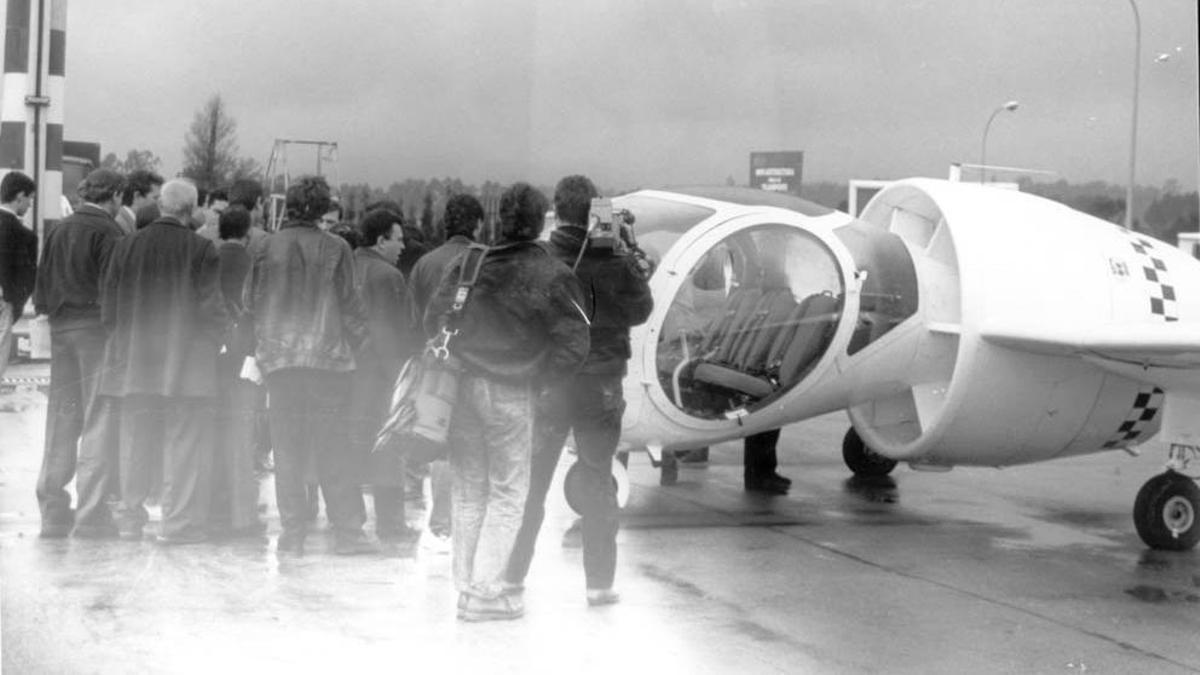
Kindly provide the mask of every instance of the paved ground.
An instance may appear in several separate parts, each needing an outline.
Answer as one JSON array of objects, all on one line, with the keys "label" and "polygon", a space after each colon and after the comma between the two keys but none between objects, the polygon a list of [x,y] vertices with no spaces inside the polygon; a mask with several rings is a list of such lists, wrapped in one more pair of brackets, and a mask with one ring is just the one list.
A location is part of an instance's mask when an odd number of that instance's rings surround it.
[{"label": "paved ground", "polygon": [[1200,553],[1149,553],[1136,537],[1129,514],[1137,488],[1160,468],[1161,456],[1134,458],[1118,453],[1000,471],[963,469],[940,475],[898,469],[893,479],[871,484],[849,478],[837,454],[845,416],[830,415],[785,430],[781,447],[783,471],[796,481],[791,497],[750,497],[740,490],[740,448],[730,444],[714,448],[709,466],[683,468],[679,486],[661,488],[644,455],[631,460],[632,498],[624,514],[618,581],[624,600],[619,606],[590,610],[584,603],[579,549],[562,544],[572,517],[556,491],[526,596],[527,616],[516,623],[472,625],[456,622],[448,556],[417,548],[372,558],[342,559],[318,550],[298,562],[279,564],[272,553],[278,524],[274,509],[267,539],[173,549],[142,543],[39,540],[34,486],[44,420],[44,397],[29,391],[6,396],[10,412],[0,412],[0,566],[3,669],[7,672],[194,672],[416,668],[422,672],[891,673],[1200,673]]}]

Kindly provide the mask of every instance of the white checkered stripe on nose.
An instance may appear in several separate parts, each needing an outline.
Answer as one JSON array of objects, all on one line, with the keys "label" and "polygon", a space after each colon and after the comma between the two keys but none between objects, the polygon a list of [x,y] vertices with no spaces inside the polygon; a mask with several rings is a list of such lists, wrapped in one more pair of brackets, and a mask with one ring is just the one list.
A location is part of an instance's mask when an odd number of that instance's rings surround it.
[{"label": "white checkered stripe on nose", "polygon": [[1143,385],[1136,396],[1134,404],[1116,433],[1101,447],[1106,448],[1117,448],[1126,446],[1137,442],[1152,425],[1162,410],[1165,397],[1164,390],[1151,385]]}]

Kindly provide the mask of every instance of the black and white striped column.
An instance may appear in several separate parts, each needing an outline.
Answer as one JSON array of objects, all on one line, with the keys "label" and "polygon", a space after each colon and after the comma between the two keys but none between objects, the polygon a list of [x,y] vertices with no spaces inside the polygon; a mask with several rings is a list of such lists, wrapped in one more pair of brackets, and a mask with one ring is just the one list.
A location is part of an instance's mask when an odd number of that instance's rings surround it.
[{"label": "black and white striped column", "polygon": [[63,116],[65,87],[65,45],[67,0],[0,0],[0,22],[4,27],[3,50],[3,79],[0,88],[0,176],[11,170],[20,170],[32,176],[38,182],[39,192],[34,208],[34,227],[40,233],[44,232],[44,224],[61,218]]}]

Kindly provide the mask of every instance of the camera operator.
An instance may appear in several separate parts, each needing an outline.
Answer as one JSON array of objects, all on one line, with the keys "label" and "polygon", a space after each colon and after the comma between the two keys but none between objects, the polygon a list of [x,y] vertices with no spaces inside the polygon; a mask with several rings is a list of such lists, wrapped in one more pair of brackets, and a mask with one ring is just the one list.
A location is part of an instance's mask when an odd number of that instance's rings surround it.
[{"label": "camera operator", "polygon": [[574,430],[582,479],[580,483],[581,526],[588,605],[615,604],[620,597],[612,590],[615,572],[618,513],[616,489],[611,476],[611,464],[619,439],[624,406],[622,383],[631,353],[629,329],[646,321],[654,304],[647,281],[651,266],[626,232],[621,243],[600,240],[595,235],[611,234],[596,228],[590,241],[587,223],[592,199],[599,195],[592,182],[582,175],[564,177],[555,188],[554,203],[559,226],[551,235],[548,247],[552,254],[574,269],[589,299],[591,351],[577,374],[541,396],[535,415],[535,435],[530,488],[523,521],[506,574],[509,585],[521,589],[532,558],[538,531],[544,518],[544,501],[567,434]]}]

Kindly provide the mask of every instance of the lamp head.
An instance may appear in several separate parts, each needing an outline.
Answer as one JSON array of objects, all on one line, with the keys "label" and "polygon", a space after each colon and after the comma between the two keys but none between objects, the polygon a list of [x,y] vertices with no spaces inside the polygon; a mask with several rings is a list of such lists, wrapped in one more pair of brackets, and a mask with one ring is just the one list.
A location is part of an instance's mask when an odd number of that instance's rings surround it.
[{"label": "lamp head", "polygon": [[1019,102],[1015,100],[1006,102],[1003,106],[1003,108],[1008,111],[1016,111],[1019,106]]}]

